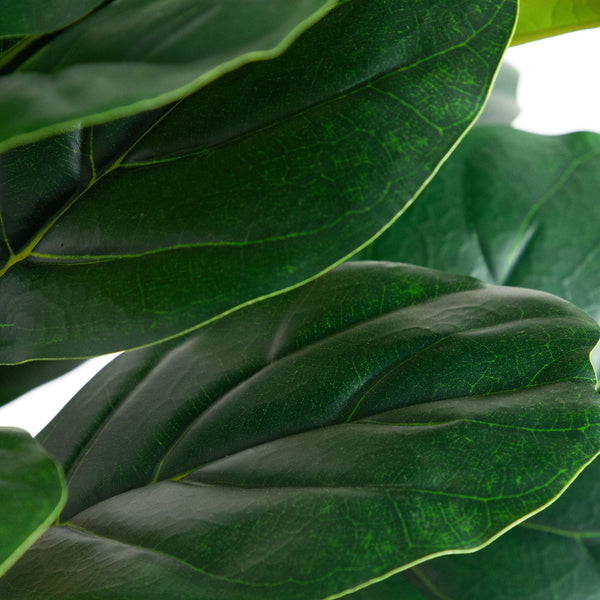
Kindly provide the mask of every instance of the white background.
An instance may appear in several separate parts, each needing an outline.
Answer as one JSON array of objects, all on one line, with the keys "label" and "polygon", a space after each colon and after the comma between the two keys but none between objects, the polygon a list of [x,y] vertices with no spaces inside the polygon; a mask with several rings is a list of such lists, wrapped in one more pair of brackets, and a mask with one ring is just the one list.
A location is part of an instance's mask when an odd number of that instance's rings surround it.
[{"label": "white background", "polygon": [[[518,97],[521,113],[513,124],[517,128],[541,134],[559,134],[582,130],[600,131],[600,28],[565,35],[511,48],[507,54],[507,61],[518,69],[520,76]],[[94,359],[84,364],[71,373],[28,393],[5,407],[0,408],[0,426],[16,426],[26,429],[35,435],[90,378],[115,355]]]}]

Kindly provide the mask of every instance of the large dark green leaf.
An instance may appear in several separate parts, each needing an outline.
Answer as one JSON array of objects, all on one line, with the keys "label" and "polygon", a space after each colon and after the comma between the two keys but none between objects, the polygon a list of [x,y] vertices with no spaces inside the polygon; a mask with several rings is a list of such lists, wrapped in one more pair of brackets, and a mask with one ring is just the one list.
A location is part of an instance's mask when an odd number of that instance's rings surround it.
[{"label": "large dark green leaf", "polygon": [[66,487],[62,470],[46,453],[38,442],[23,430],[12,428],[0,428],[0,577],[57,518],[66,501]]},{"label": "large dark green leaf", "polygon": [[541,136],[498,126],[488,126],[473,130],[406,214],[362,254],[366,257],[381,260],[401,260],[443,270],[476,276],[488,282],[541,289],[564,297],[600,320],[600,279],[597,266],[600,242],[598,190],[600,186],[600,135],[593,133],[577,133],[555,137]]},{"label": "large dark green leaf", "polygon": [[81,122],[87,125],[106,121],[163,105],[195,90],[247,62],[270,58],[279,54],[300,34],[339,3],[334,0],[296,0],[292,2],[265,0],[122,0],[111,2],[35,50],[33,54],[28,44],[23,50],[23,61],[15,71],[10,65],[20,62],[19,47],[0,63],[10,69],[0,80],[0,148],[3,149],[63,131]]},{"label": "large dark green leaf", "polygon": [[450,556],[430,561],[349,597],[353,600],[386,600],[390,598],[423,598],[451,600],[545,600],[549,598],[562,598],[570,600],[598,600],[600,596],[600,520],[598,508],[600,501],[600,461],[595,460],[571,485],[561,497],[548,508],[537,514],[506,534],[486,548],[472,555]]},{"label": "large dark green leaf", "polygon": [[42,0],[3,0],[1,6],[0,31],[0,37],[9,37],[50,32],[64,27],[83,17],[88,13],[101,4],[103,0]]},{"label": "large dark green leaf", "polygon": [[543,0],[520,0],[519,18],[512,44],[514,45],[582,29],[591,28],[600,26],[600,0],[594,0]]},{"label": "large dark green leaf", "polygon": [[25,363],[17,365],[0,366],[0,406],[5,404],[28,391],[66,373],[82,363],[78,361],[60,360],[62,361],[37,361]]},{"label": "large dark green leaf", "polygon": [[78,130],[0,155],[3,195],[9,199],[1,216],[6,239],[0,253],[4,266],[0,273],[0,362],[16,362],[32,358],[81,357],[149,344],[196,327],[242,305],[301,284],[332,267],[376,235],[409,204],[479,113],[514,21],[514,1],[488,0],[484,2],[422,1],[359,0],[344,3],[298,39],[280,58],[245,65],[169,108],[85,130]]},{"label": "large dark green leaf", "polygon": [[538,292],[482,285],[479,281],[408,266],[376,263],[350,263],[301,288],[234,313],[183,339],[123,354],[94,379],[39,436],[44,445],[59,458],[68,475],[70,498],[60,520],[9,573],[0,588],[13,599],[144,598],[313,599],[337,595],[432,555],[478,547],[553,499],[600,449],[600,411],[588,354],[600,331],[594,320],[561,299]]}]

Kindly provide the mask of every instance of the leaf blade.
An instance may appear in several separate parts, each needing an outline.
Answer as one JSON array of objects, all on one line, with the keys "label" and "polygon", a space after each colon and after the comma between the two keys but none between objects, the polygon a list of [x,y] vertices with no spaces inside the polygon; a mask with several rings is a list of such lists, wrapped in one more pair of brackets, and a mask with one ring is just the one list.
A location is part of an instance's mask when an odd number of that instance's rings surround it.
[{"label": "leaf blade", "polygon": [[596,190],[600,163],[600,135],[584,132],[552,137],[541,136],[500,126],[482,126],[473,130],[403,219],[389,229],[366,252],[370,258],[382,260],[401,260],[481,278],[490,283],[531,287],[559,295],[578,305],[596,319],[600,318],[594,260],[599,239],[593,224],[597,216]]},{"label": "leaf blade", "polygon": [[[304,34],[280,58],[246,66],[169,108],[105,126],[72,132],[4,155],[6,182],[19,181],[35,165],[43,172],[55,162],[69,165],[49,190],[41,180],[37,196],[14,186],[9,188],[15,212],[5,211],[5,265],[0,287],[6,298],[27,298],[27,302],[5,303],[0,309],[0,322],[5,323],[0,363],[39,357],[77,357],[142,346],[178,335],[240,307],[318,277],[379,232],[409,205],[479,112],[514,22],[514,2],[489,0],[485,10],[432,2],[421,30],[413,30],[413,4],[398,0],[399,10],[390,21],[386,3],[345,3]],[[320,48],[329,39],[335,60],[323,62]],[[433,82],[439,101],[432,105],[422,90]],[[363,24],[376,14],[381,18],[373,30],[365,31]],[[318,78],[306,57],[322,60]],[[456,22],[442,37],[436,23]],[[214,123],[198,122],[198,114],[215,114]],[[454,85],[464,75],[469,83],[464,91]],[[31,324],[43,318],[46,336]],[[199,127],[190,138],[190,119]],[[72,298],[62,293],[67,281]],[[419,47],[413,46],[416,34],[421,35]]]},{"label": "leaf blade", "polygon": [[38,35],[51,32],[70,25],[87,14],[102,3],[102,0],[84,0],[74,3],[63,0],[53,0],[40,4],[31,0],[9,0],[2,5],[2,21],[0,25],[0,37],[14,37],[28,35]]},{"label": "leaf blade", "polygon": [[291,4],[222,2],[219,7],[190,0],[130,0],[126,2],[110,3],[44,45],[14,71],[0,78],[0,114],[11,115],[11,119],[3,119],[0,128],[0,149],[4,150],[62,132],[82,123],[89,125],[105,122],[162,106],[195,91],[226,73],[252,61],[269,59],[282,53],[293,40],[339,3],[335,0],[305,0]]},{"label": "leaf blade", "polygon": [[[92,590],[100,599],[112,592],[117,571],[132,572],[116,561],[92,578],[87,558],[98,552],[130,557],[141,575],[120,583],[122,595],[132,598],[160,598],[168,587],[180,597],[193,597],[200,585],[207,598],[334,597],[430,556],[477,547],[555,497],[598,449],[600,420],[588,347],[598,338],[598,324],[557,297],[521,290],[498,290],[469,279],[407,266],[356,263],[342,266],[305,287],[230,315],[186,339],[127,353],[110,364],[103,377],[88,385],[39,437],[63,464],[69,480],[70,500],[60,522],[13,570],[7,583],[17,598],[26,572],[31,598],[53,595],[63,586],[76,598]],[[32,583],[30,574],[40,561],[47,565],[69,563],[74,570]],[[137,415],[136,436],[131,435],[132,415]],[[527,460],[543,468],[526,469]],[[168,567],[177,574],[163,578]]]},{"label": "leaf blade", "polygon": [[511,45],[515,45],[583,29],[594,28],[600,26],[600,3],[596,0],[560,0],[550,5],[546,2],[538,0],[523,0],[520,4],[520,12],[516,30]]},{"label": "leaf blade", "polygon": [[3,497],[0,513],[2,526],[0,530],[0,575],[4,574],[25,552],[57,518],[66,501],[66,486],[61,469],[25,431],[19,429],[0,427],[0,449],[2,462],[0,464],[0,482]]},{"label": "leaf blade", "polygon": [[392,594],[405,593],[422,594],[426,598],[452,600],[474,600],[484,595],[493,600],[507,597],[540,599],[548,596],[567,597],[576,600],[595,600],[598,596],[599,570],[597,548],[600,530],[595,508],[597,504],[597,484],[600,464],[596,458],[573,482],[561,496],[548,507],[525,521],[489,546],[472,555],[450,556],[430,561],[399,575],[394,576],[382,584],[377,583],[356,595],[356,600],[380,599],[380,592]]}]

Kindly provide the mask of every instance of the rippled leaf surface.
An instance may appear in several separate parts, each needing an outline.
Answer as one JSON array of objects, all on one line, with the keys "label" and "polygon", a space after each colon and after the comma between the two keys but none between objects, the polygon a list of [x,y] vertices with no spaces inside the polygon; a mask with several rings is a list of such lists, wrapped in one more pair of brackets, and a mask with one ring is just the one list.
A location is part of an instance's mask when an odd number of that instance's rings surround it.
[{"label": "rippled leaf surface", "polygon": [[348,595],[353,600],[384,600],[395,598],[466,600],[490,599],[541,600],[548,598],[567,598],[571,600],[597,600],[600,596],[600,520],[598,516],[598,505],[600,501],[600,462],[596,459],[577,478],[560,498],[548,507],[475,554],[445,557],[427,562],[406,572],[374,585],[359,593]]},{"label": "rippled leaf surface", "polygon": [[38,442],[22,429],[0,427],[0,573],[1,576],[56,519],[66,500],[66,487],[62,470],[46,453]]},{"label": "rippled leaf surface", "polygon": [[102,3],[102,0],[78,0],[74,2],[70,0],[45,0],[41,3],[37,0],[3,0],[1,7],[2,11],[0,23],[0,37],[18,36],[50,32],[67,26],[84,16]]},{"label": "rippled leaf surface", "polygon": [[405,265],[350,263],[297,290],[238,311],[181,340],[123,354],[100,373],[39,436],[42,443],[59,458],[67,473],[70,496],[59,525],[53,527],[0,583],[0,590],[15,599],[136,598],[215,598],[330,598],[432,555],[476,548],[553,499],[600,449],[600,413],[589,354],[600,330],[592,319],[563,300],[535,291],[487,286],[479,281]]},{"label": "rippled leaf surface", "polygon": [[600,26],[600,0],[554,0],[550,2],[546,0],[520,0],[519,18],[512,44],[515,45],[543,38],[578,30]]},{"label": "rippled leaf surface", "polygon": [[9,203],[3,204],[4,243],[0,247],[0,325],[0,362],[17,362],[30,358],[81,357],[141,346],[182,333],[244,304],[305,282],[332,267],[374,236],[405,209],[478,114],[513,25],[514,1],[487,0],[483,3],[427,2],[383,1],[345,2],[302,36],[279,58],[247,65],[165,109],[89,129],[79,130],[0,154],[0,184]]},{"label": "rippled leaf surface", "polygon": [[504,127],[489,126],[473,130],[406,214],[362,254],[367,257],[382,260],[401,260],[443,270],[476,276],[491,283],[529,287],[560,295],[600,319],[600,281],[597,264],[600,245],[598,189],[600,184],[600,135],[584,132],[555,137],[541,136]]},{"label": "rippled leaf surface", "polygon": [[[181,97],[249,61],[265,59],[279,54],[303,31],[319,19],[338,3],[333,0],[298,0],[294,2],[263,0],[122,0],[108,3],[70,28],[31,47],[27,40],[0,63],[8,69],[0,80],[0,148],[4,149],[61,132],[81,122],[90,125],[157,107]],[[80,2],[69,2],[74,13],[86,12]]]}]

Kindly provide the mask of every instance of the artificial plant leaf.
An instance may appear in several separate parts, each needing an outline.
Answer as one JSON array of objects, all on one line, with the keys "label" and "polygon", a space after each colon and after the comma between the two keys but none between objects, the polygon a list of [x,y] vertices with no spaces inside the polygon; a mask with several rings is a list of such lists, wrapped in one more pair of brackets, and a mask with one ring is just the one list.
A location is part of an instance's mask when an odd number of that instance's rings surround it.
[{"label": "artificial plant leaf", "polygon": [[518,526],[485,548],[472,554],[454,555],[431,560],[405,572],[395,575],[381,583],[376,583],[357,593],[348,595],[348,600],[391,600],[403,599],[428,600],[480,600],[484,598],[491,600],[545,600],[549,598],[562,598],[570,600],[598,600],[600,596],[600,574],[597,563],[581,539],[569,534],[562,536],[529,528],[526,521],[522,526]]},{"label": "artificial plant leaf", "polygon": [[600,500],[600,461],[596,459],[587,467],[558,499],[547,508],[525,521],[489,546],[473,554],[450,556],[432,560],[366,589],[361,594],[349,595],[352,600],[383,600],[389,598],[411,598],[411,594],[433,600],[478,600],[485,598],[492,600],[545,600],[549,598],[567,598],[571,600],[598,600],[600,596],[600,518],[598,512]]},{"label": "artificial plant leaf", "polygon": [[82,361],[59,360],[55,361],[34,361],[16,365],[4,365],[0,366],[0,407],[36,387],[48,382],[64,374],[78,366]]},{"label": "artificial plant leaf", "polygon": [[267,59],[282,53],[295,38],[338,4],[336,0],[297,0],[293,2],[266,0],[162,0],[122,0],[108,3],[75,25],[53,37],[15,69],[9,66],[19,59],[11,52],[8,72],[0,78],[0,125],[0,150],[30,142],[63,131],[81,123],[86,125],[103,122],[160,106],[190,93],[227,72],[251,61]]},{"label": "artificial plant leaf", "polygon": [[10,37],[51,32],[69,25],[83,17],[101,4],[103,0],[51,0],[45,0],[41,2],[37,0],[3,0],[1,7],[0,32],[0,37]]},{"label": "artificial plant leaf", "polygon": [[0,577],[57,518],[66,501],[66,486],[61,468],[26,431],[14,428],[0,428]]},{"label": "artificial plant leaf", "polygon": [[[344,598],[351,600],[430,600],[430,596],[421,590],[422,586],[420,581],[415,581],[415,573],[417,573],[417,568],[406,571],[403,571],[363,588],[345,595]],[[439,595],[434,598],[437,600],[447,600],[442,596]],[[510,533],[506,533],[504,537]]]},{"label": "artificial plant leaf", "polygon": [[550,2],[546,0],[520,0],[519,7],[519,16],[515,33],[511,45],[519,44],[578,30],[591,28],[600,26],[600,0],[554,0]]},{"label": "artificial plant leaf", "polygon": [[359,0],[342,3],[302,36],[279,58],[246,65],[167,108],[101,126],[67,133],[0,154],[3,198],[2,222],[5,234],[0,275],[0,363],[30,359],[91,356],[153,343],[192,329],[233,309],[309,281],[345,258],[377,234],[409,205],[477,116],[484,101],[514,21],[515,2],[504,0],[459,3],[453,1]]},{"label": "artificial plant leaf", "polygon": [[540,292],[483,285],[476,280],[410,266],[379,263],[349,263],[296,290],[237,311],[183,339],[122,354],[86,386],[40,435],[41,442],[60,459],[69,480],[69,500],[60,520],[0,583],[0,595],[10,589],[13,600],[104,598],[150,599],[172,597],[234,600],[330,598],[430,556],[476,548],[552,500],[600,449],[600,412],[589,355],[600,329],[591,318],[561,299]]},{"label": "artificial plant leaf", "polygon": [[381,260],[401,260],[443,270],[475,276],[491,283],[535,288],[559,295],[576,304],[598,320],[600,316],[600,279],[598,275],[597,258],[600,245],[598,188],[600,184],[600,134],[582,132],[553,137],[537,135],[500,126],[474,128],[417,201],[404,216],[359,256]]}]

